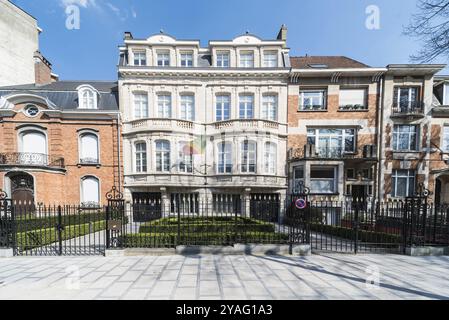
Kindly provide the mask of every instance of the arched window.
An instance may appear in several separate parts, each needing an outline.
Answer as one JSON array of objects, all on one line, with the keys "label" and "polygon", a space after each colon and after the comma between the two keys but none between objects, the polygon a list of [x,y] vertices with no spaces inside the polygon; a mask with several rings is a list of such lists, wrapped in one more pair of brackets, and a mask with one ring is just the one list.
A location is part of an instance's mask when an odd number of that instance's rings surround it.
[{"label": "arched window", "polygon": [[78,93],[79,107],[81,109],[97,109],[97,92],[92,86],[88,85],[82,85],[77,88]]},{"label": "arched window", "polygon": [[270,142],[266,142],[265,145],[264,157],[265,167],[265,173],[268,174],[276,174],[277,162],[277,145],[274,143]]},{"label": "arched window", "polygon": [[100,203],[100,182],[98,178],[91,176],[87,176],[81,179],[81,204],[84,206],[98,206]]},{"label": "arched window", "polygon": [[99,164],[99,144],[98,137],[96,134],[89,132],[84,133],[80,134],[80,164]]},{"label": "arched window", "polygon": [[251,141],[245,140],[241,145],[241,172],[244,173],[255,173],[256,171],[257,144],[253,141]]},{"label": "arched window", "polygon": [[135,144],[135,156],[136,166],[135,168],[137,173],[140,173],[147,172],[147,146],[145,142],[139,142]]},{"label": "arched window", "polygon": [[158,140],[160,141],[156,141],[156,171],[159,172],[170,172],[171,163],[170,156],[170,142],[165,140]]},{"label": "arched window", "polygon": [[19,147],[20,155],[19,161],[21,164],[40,165],[45,165],[48,163],[47,144],[47,140],[46,136],[43,132],[36,130],[31,129],[21,132],[20,137],[20,143]]}]

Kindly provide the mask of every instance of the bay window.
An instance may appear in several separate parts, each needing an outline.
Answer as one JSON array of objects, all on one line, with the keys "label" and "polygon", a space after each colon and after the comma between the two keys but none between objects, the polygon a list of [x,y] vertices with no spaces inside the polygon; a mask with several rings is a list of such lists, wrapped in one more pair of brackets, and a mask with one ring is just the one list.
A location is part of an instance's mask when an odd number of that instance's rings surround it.
[{"label": "bay window", "polygon": [[171,96],[169,95],[158,95],[158,117],[161,118],[171,118]]},{"label": "bay window", "polygon": [[180,101],[181,99],[180,108],[180,119],[190,121],[194,121],[194,114],[195,100],[193,95],[182,95]]},{"label": "bay window", "polygon": [[449,153],[449,126],[444,126],[443,129],[443,139],[442,148],[443,152]]},{"label": "bay window", "polygon": [[179,145],[179,167],[178,165],[179,172],[186,173],[192,173],[193,171],[193,147],[192,142],[180,142]]},{"label": "bay window", "polygon": [[147,118],[149,117],[148,106],[148,95],[143,93],[138,93],[140,94],[134,94],[134,118],[137,119]]},{"label": "bay window", "polygon": [[268,174],[276,174],[277,170],[277,145],[274,143],[270,142],[266,142],[265,144],[264,157],[264,161],[265,173]]},{"label": "bay window", "polygon": [[310,189],[311,193],[318,194],[333,194],[337,192],[337,167],[328,167],[312,166],[310,170]]},{"label": "bay window", "polygon": [[304,181],[305,177],[304,172],[304,166],[298,166],[293,168],[293,192],[296,193],[300,193],[304,192]]},{"label": "bay window", "polygon": [[140,142],[135,144],[135,168],[137,173],[140,173],[147,172],[147,146],[145,142]]},{"label": "bay window", "polygon": [[419,107],[419,87],[396,87],[394,90],[394,112],[408,112],[413,110]]}]

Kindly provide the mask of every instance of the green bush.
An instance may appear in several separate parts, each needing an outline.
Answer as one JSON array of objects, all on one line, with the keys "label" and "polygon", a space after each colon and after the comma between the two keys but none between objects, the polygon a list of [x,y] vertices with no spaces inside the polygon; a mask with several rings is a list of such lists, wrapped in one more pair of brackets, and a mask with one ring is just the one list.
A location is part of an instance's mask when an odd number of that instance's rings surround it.
[{"label": "green bush", "polygon": [[[254,232],[267,232],[265,233],[275,232],[275,226],[272,224],[253,219],[243,218],[222,217],[198,218],[188,217],[190,218],[181,218],[179,227],[185,232],[192,233],[219,233]],[[177,233],[178,227],[178,218],[164,218],[155,221],[146,223],[141,226],[139,230],[140,233]]]}]

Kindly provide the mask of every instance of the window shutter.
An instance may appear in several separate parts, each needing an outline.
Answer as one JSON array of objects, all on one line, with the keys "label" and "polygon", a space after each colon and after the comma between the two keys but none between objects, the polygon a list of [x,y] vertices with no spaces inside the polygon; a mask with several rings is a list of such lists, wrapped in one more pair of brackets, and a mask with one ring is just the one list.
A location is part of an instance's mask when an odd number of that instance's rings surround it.
[{"label": "window shutter", "polygon": [[359,105],[366,106],[366,90],[364,89],[344,89],[340,90],[340,106],[353,105]]}]

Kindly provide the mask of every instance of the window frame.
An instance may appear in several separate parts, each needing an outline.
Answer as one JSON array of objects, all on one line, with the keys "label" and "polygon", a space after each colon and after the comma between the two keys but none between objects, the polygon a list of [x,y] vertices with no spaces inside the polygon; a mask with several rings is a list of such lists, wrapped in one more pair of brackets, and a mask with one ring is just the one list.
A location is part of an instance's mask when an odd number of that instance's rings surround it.
[{"label": "window frame", "polygon": [[[101,204],[101,181],[97,176],[91,175],[86,175],[80,178],[80,202],[81,206],[89,206],[93,205],[96,206],[100,206]],[[89,202],[85,202],[84,195],[84,187],[85,189],[84,182],[89,179],[96,181],[98,188],[97,192],[98,198],[98,202],[90,204]]]},{"label": "window frame", "polygon": [[[312,165],[310,168],[310,190],[312,194],[330,194],[330,195],[339,193],[338,192],[338,167],[336,166],[332,166]],[[315,187],[313,183],[315,181],[325,181],[329,182],[331,179],[333,183],[332,188],[332,192],[318,192],[313,188]],[[325,170],[327,169],[332,169],[333,171],[333,178],[313,178],[311,173],[315,170]],[[321,187],[320,190],[322,190]]]},{"label": "window frame", "polygon": [[[133,95],[133,118],[137,120],[138,119],[144,119],[149,118],[149,98],[147,93],[141,92],[134,92]],[[139,97],[140,98],[144,97],[146,98],[141,100],[137,98]],[[136,105],[139,104],[138,106]]]},{"label": "window frame", "polygon": [[217,169],[217,174],[223,175],[232,174],[233,172],[233,145],[231,142],[227,141],[222,141],[217,144],[217,166],[216,171]]},{"label": "window frame", "polygon": [[[270,175],[276,175],[277,173],[277,160],[278,143],[268,141],[264,143],[264,170],[265,174]],[[273,147],[273,149],[270,148]]]},{"label": "window frame", "polygon": [[[242,68],[254,68],[255,66],[255,55],[253,50],[248,50],[250,51],[244,50],[239,52],[239,67]],[[244,60],[243,57],[252,57],[249,59],[245,58]]]},{"label": "window frame", "polygon": [[[194,52],[192,51],[181,51],[180,54],[180,67],[186,68],[190,68],[194,67]],[[185,59],[186,56],[190,56],[190,59]],[[184,66],[183,64],[184,62]]]},{"label": "window frame", "polygon": [[[396,169],[398,170],[393,170],[391,176],[391,181],[392,185],[391,196],[394,198],[404,198],[412,196],[416,190],[417,177],[416,172],[415,170],[401,169]],[[403,179],[405,178],[406,180],[406,195],[402,196],[403,195],[398,195],[398,179]],[[406,174],[402,175],[399,174],[400,172],[405,173],[406,171]],[[412,179],[413,183],[411,185],[410,183]],[[412,190],[410,189],[412,186]]]},{"label": "window frame", "polygon": [[[192,148],[192,141],[179,141],[178,144],[178,155],[179,159],[178,164],[178,172],[188,174],[193,174],[194,162],[194,160]],[[190,154],[186,154],[183,150],[186,146],[190,146]],[[180,168],[183,163],[184,165],[184,169]]]},{"label": "window frame", "polygon": [[[442,138],[441,136],[442,145],[441,147],[444,153],[449,153],[449,125],[443,125],[442,128]],[[447,136],[447,139],[444,138]]]},{"label": "window frame", "polygon": [[257,142],[252,140],[243,140],[240,145],[240,158],[241,162],[240,167],[240,172],[244,174],[257,174]]},{"label": "window frame", "polygon": [[[279,66],[279,54],[277,50],[265,50],[263,53],[263,66],[266,68],[278,68]],[[274,59],[266,59],[269,57],[274,57]],[[268,62],[273,62],[274,60],[274,64],[273,65]]]},{"label": "window frame", "polygon": [[254,94],[246,93],[244,93],[239,95],[239,119],[242,120],[247,120],[254,119],[255,115],[254,116],[255,104],[255,98]]},{"label": "window frame", "polygon": [[[419,148],[419,132],[420,128],[419,125],[401,124],[395,124],[393,127],[393,151],[400,152],[417,152]],[[400,139],[402,135],[407,135],[408,137],[408,149],[401,149],[399,148],[400,144]],[[401,127],[410,127],[408,128],[414,127],[415,129],[414,133],[410,131],[408,132],[402,132],[398,129]],[[411,137],[415,135],[415,143],[414,148],[411,148],[411,141],[412,143]]]},{"label": "window frame", "polygon": [[161,119],[171,119],[172,117],[172,97],[170,93],[161,93],[157,94],[157,117]]},{"label": "window frame", "polygon": [[[299,93],[299,104],[298,111],[326,111],[328,110],[327,101],[327,89],[301,89]],[[319,96],[309,97],[309,99],[312,99],[312,103],[314,98],[318,98],[321,99],[321,105],[317,105],[313,104],[306,107],[304,103],[305,98],[304,94],[308,94],[307,93],[311,94],[314,93],[318,93],[321,95]],[[321,106],[319,108],[315,107],[317,106]]]},{"label": "window frame", "polygon": [[[157,61],[156,63],[157,67],[170,67],[171,63],[170,51],[168,50],[166,51],[157,51],[156,53],[156,57]],[[161,59],[162,57],[168,59]]]},{"label": "window frame", "polygon": [[[100,139],[99,135],[95,132],[90,130],[84,130],[79,132],[79,164],[84,165],[100,165],[101,161],[100,160]],[[90,161],[86,162],[86,158],[83,158],[83,138],[87,136],[92,136],[96,138],[96,143],[97,151],[96,149],[97,157],[96,161]]]},{"label": "window frame", "polygon": [[[195,121],[195,96],[196,95],[192,94],[185,93],[180,95],[180,100],[179,117],[181,120],[188,121]],[[190,99],[190,101],[185,101],[186,98]],[[188,116],[190,113],[190,117]],[[190,110],[187,109],[190,108]]]},{"label": "window frame", "polygon": [[[342,128],[326,127],[316,128],[310,127],[312,128],[307,128],[307,144],[315,145],[316,152],[319,152],[321,139],[326,139],[326,146],[325,150],[331,150],[332,146],[332,141],[336,141],[341,140],[341,144],[338,148],[341,150],[341,154],[353,154],[357,153],[357,129],[353,128]],[[348,137],[353,139],[353,147],[350,151],[346,149],[346,140]],[[328,130],[341,131],[341,134],[321,133],[322,130]],[[348,134],[347,131],[353,131],[353,134]],[[310,134],[311,131],[315,131],[313,135]],[[314,142],[311,141],[314,140]]]},{"label": "window frame", "polygon": [[[229,94],[217,94],[215,97],[216,101],[215,102],[215,120],[216,122],[227,121],[231,119],[231,112],[232,108],[231,103],[231,95]],[[220,109],[221,118],[218,117],[218,112]],[[225,117],[226,111],[228,115],[228,117]],[[222,100],[226,97],[227,101]]]},{"label": "window frame", "polygon": [[[230,51],[217,51],[216,54],[216,67],[221,68],[229,68],[230,66]],[[228,59],[223,59],[224,56],[228,57],[226,58]],[[227,62],[227,66],[225,63],[223,62]]]},{"label": "window frame", "polygon": [[[147,173],[148,171],[148,153],[147,142],[143,141],[138,141],[134,143],[134,171],[137,173]],[[139,150],[138,148],[139,144],[144,146],[143,150]]]},{"label": "window frame", "polygon": [[[160,139],[162,140],[156,140],[155,143],[155,171],[159,173],[170,173],[171,171],[171,142],[168,140]],[[162,144],[167,144],[168,148],[163,150],[159,150],[159,146]],[[167,162],[168,159],[168,164]]]},{"label": "window frame", "polygon": [[[277,122],[278,120],[278,109],[279,101],[278,103],[279,98],[277,94],[264,94],[262,97],[262,111],[261,118],[264,120],[274,121]],[[271,99],[269,98],[274,98],[273,101],[267,101],[267,99]]]},{"label": "window frame", "polygon": [[[142,50],[137,50],[133,51],[133,65],[136,66],[147,66],[147,58],[146,51]],[[136,56],[138,57],[136,60]],[[136,65],[136,61],[138,62]],[[143,60],[142,58],[143,56]]]}]

